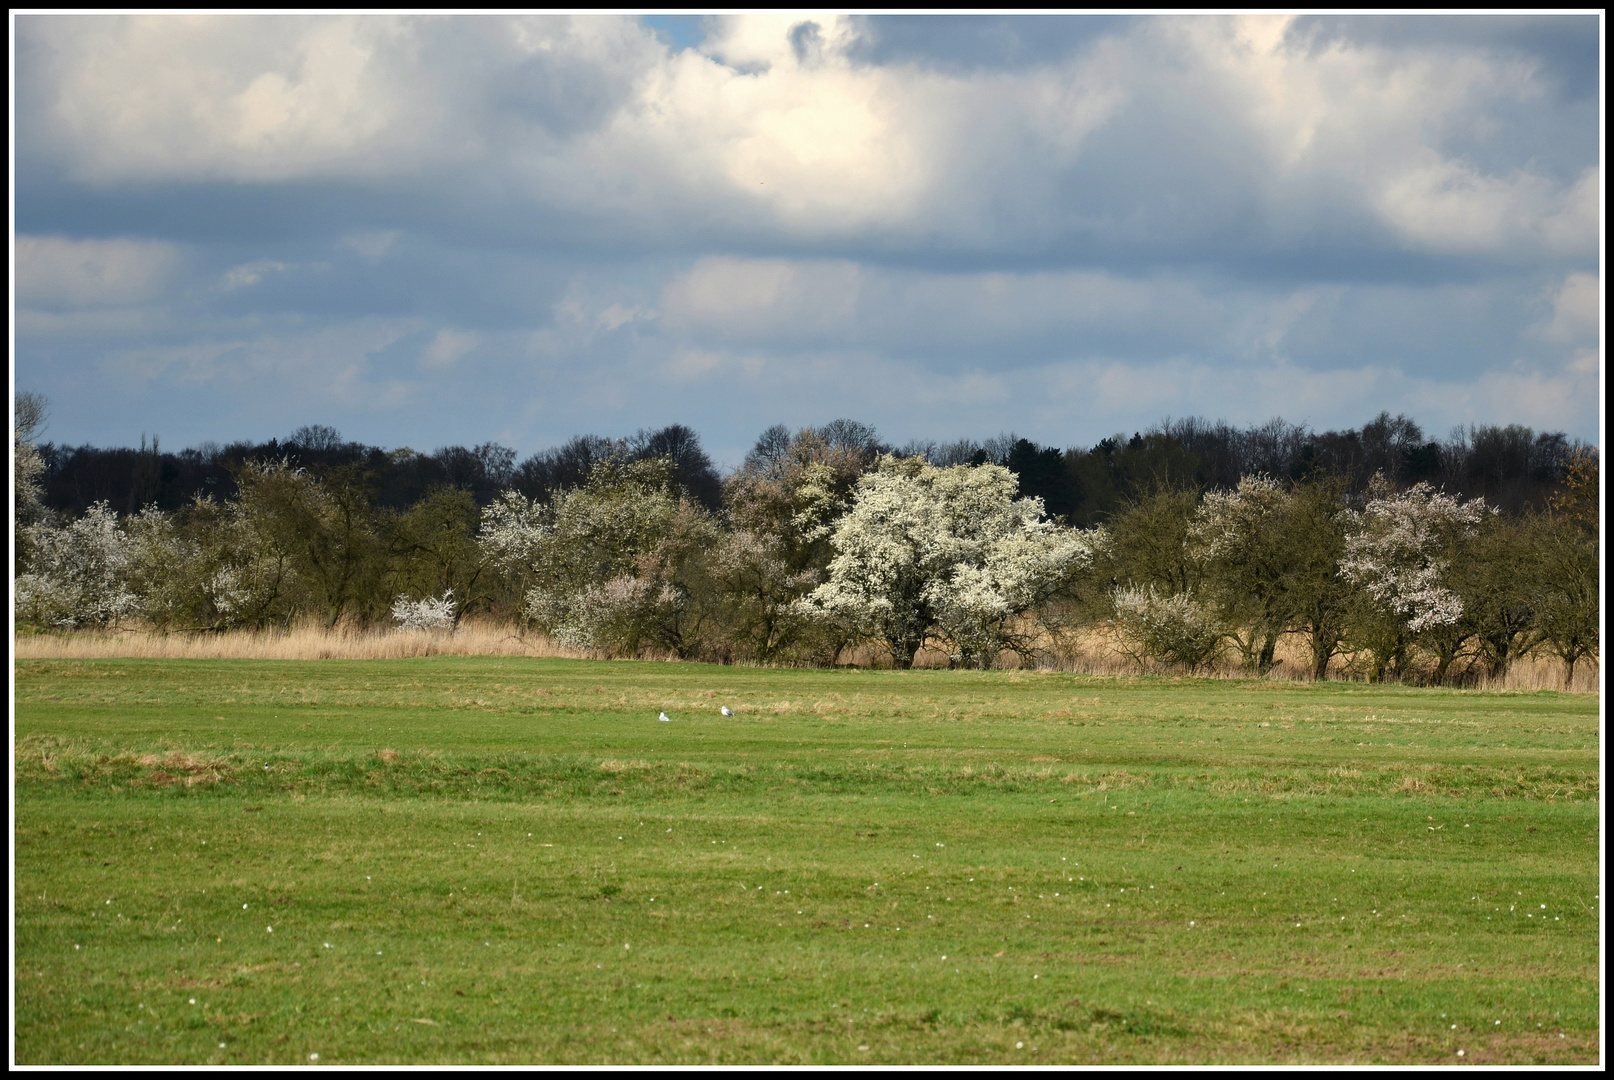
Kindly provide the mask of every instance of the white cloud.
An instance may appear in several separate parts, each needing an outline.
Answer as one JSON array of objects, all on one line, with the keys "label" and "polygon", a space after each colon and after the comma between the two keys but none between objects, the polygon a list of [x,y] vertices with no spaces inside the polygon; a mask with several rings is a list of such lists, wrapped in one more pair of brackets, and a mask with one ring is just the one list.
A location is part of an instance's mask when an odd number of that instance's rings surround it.
[{"label": "white cloud", "polygon": [[222,286],[227,292],[257,284],[266,274],[284,272],[290,268],[288,264],[277,260],[263,259],[237,266],[226,272],[221,281]]},{"label": "white cloud", "polygon": [[1412,168],[1390,180],[1379,194],[1379,208],[1387,221],[1414,245],[1441,252],[1480,253],[1539,247],[1569,255],[1594,255],[1598,245],[1597,204],[1587,194],[1595,191],[1598,169],[1588,170],[1577,184],[1566,190],[1544,177],[1521,171],[1508,177],[1480,173],[1460,162],[1436,159],[1425,166]]},{"label": "white cloud", "polygon": [[77,240],[53,236],[22,236],[15,237],[16,296],[19,304],[55,308],[74,308],[139,304],[157,297],[182,265],[179,247],[167,242],[129,239]]},{"label": "white cloud", "polygon": [[1600,320],[1602,308],[1600,276],[1592,273],[1574,273],[1567,276],[1552,298],[1553,313],[1550,320],[1541,330],[1541,335],[1548,340],[1574,345],[1599,344],[1601,331]]},{"label": "white cloud", "polygon": [[306,331],[289,331],[173,345],[148,346],[111,352],[100,363],[103,371],[139,382],[164,381],[183,385],[220,384],[266,396],[292,396],[309,403],[325,400],[341,405],[371,407],[376,401],[373,381],[368,378],[372,356],[421,328],[417,320],[362,319]]},{"label": "white cloud", "polygon": [[28,29],[51,48],[54,134],[69,147],[74,172],[91,181],[170,178],[276,179],[329,171],[332,166],[362,169],[365,153],[409,141],[409,118],[420,119],[418,98],[386,63],[408,60],[408,29],[397,19],[369,16],[199,16],[143,15],[78,19],[36,18]]},{"label": "white cloud", "polygon": [[[1223,316],[1195,283],[1172,278],[1131,279],[1088,271],[949,273],[886,269],[843,260],[797,260],[712,257],[700,260],[667,284],[660,299],[665,329],[704,340],[781,344],[808,343],[881,346],[898,350],[982,348],[1083,331],[1171,336],[1191,331],[1219,333]],[[1025,360],[999,355],[996,361],[1018,367]]]},{"label": "white cloud", "polygon": [[345,247],[373,262],[380,259],[390,251],[401,237],[401,231],[393,229],[352,234],[343,237],[340,242]]},{"label": "white cloud", "polygon": [[605,332],[609,333],[633,322],[639,321],[652,317],[637,306],[625,306],[614,302],[596,315],[596,325]]},{"label": "white cloud", "polygon": [[675,330],[691,330],[723,338],[759,337],[793,339],[847,325],[856,315],[862,271],[856,264],[844,261],[823,262],[715,257],[699,260],[692,268],[669,283],[662,296],[663,323]]},{"label": "white cloud", "polygon": [[422,352],[420,361],[422,368],[435,369],[447,369],[454,365],[482,341],[481,333],[444,328],[440,330]]}]

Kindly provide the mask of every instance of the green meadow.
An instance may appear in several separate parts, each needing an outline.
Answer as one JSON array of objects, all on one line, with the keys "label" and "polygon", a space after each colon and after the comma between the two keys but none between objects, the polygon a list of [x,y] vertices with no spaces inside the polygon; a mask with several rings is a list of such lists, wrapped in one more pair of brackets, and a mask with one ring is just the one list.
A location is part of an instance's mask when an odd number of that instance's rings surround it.
[{"label": "green meadow", "polygon": [[1044,672],[782,670],[657,663],[437,657],[388,661],[19,661],[14,665],[15,1053],[18,1063],[563,1063],[1176,1062],[1597,1063],[1599,1056],[1599,716],[1595,695],[1479,692],[1357,684],[1088,677]]}]

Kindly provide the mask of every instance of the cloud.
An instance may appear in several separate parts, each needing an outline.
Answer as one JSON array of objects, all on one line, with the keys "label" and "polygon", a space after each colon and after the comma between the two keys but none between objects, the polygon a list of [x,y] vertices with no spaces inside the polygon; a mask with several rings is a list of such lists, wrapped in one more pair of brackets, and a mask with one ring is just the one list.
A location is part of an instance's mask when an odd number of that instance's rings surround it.
[{"label": "cloud", "polygon": [[[777,243],[1004,253],[1179,251],[1238,235],[1245,250],[1314,245],[1351,220],[1382,229],[1377,243],[1408,253],[1497,253],[1532,246],[1585,253],[1596,208],[1595,140],[1581,140],[1582,161],[1567,182],[1520,162],[1493,169],[1441,148],[1443,132],[1470,129],[1501,105],[1525,105],[1545,94],[1541,67],[1512,53],[1397,49],[1312,30],[1300,35],[1289,18],[1117,20],[1035,61],[985,67],[870,62],[864,44],[897,26],[835,16],[757,14],[718,18],[700,48],[670,52],[639,22],[605,17],[98,17],[29,17],[21,95],[69,175],[102,185],[132,180],[341,180],[407,193],[459,173],[470,186],[448,212],[502,222],[559,215],[622,235],[769,236]],[[1490,143],[1524,136],[1492,117]]]},{"label": "cloud", "polygon": [[496,428],[541,443],[584,429],[707,421],[725,431],[846,414],[927,438],[1016,427],[1062,444],[1174,412],[1257,419],[1304,410],[1330,424],[1415,404],[1434,422],[1506,418],[1510,391],[1532,415],[1577,417],[1581,435],[1597,427],[1580,378],[1600,363],[1601,154],[1595,18],[897,16],[757,12],[676,24],[612,16],[20,16],[16,26],[16,377],[88,402],[92,380],[121,370],[146,390],[105,398],[83,435],[132,408],[230,417],[230,403],[294,410],[298,385],[343,387],[358,420],[383,413],[417,444]]},{"label": "cloud", "polygon": [[1390,181],[1380,192],[1379,208],[1385,219],[1410,242],[1440,252],[1475,253],[1540,246],[1561,254],[1591,256],[1597,251],[1599,218],[1597,198],[1599,169],[1589,169],[1569,190],[1563,190],[1545,178],[1524,173],[1512,178],[1482,175],[1458,162],[1440,161],[1419,169],[1411,169]]},{"label": "cloud", "polygon": [[419,331],[418,323],[396,320],[366,319],[299,332],[293,331],[230,339],[144,347],[112,352],[100,364],[101,371],[137,383],[177,382],[183,384],[219,384],[274,396],[296,398],[311,405],[322,400],[348,405],[377,403],[373,386],[366,390],[371,361],[388,347]]},{"label": "cloud", "polygon": [[482,334],[445,328],[437,333],[421,353],[421,366],[430,369],[447,369],[454,365],[481,342]]},{"label": "cloud", "polygon": [[289,265],[278,260],[264,259],[234,267],[223,276],[221,285],[227,292],[257,284],[266,274],[283,272],[290,269]]},{"label": "cloud", "polygon": [[412,97],[389,62],[405,59],[397,51],[404,29],[396,20],[381,18],[190,16],[145,15],[97,18],[84,22],[35,16],[25,29],[49,53],[53,132],[69,151],[71,173],[91,182],[184,177],[282,179],[325,167],[363,169],[363,153],[408,140],[403,120]]},{"label": "cloud", "polygon": [[1552,315],[1550,321],[1541,329],[1541,335],[1548,340],[1576,345],[1594,344],[1599,341],[1601,332],[1600,319],[1602,307],[1600,275],[1586,273],[1575,273],[1567,276],[1552,298]]},{"label": "cloud", "polygon": [[940,363],[992,353],[995,362],[1008,367],[1022,366],[1052,351],[1137,347],[1147,338],[1156,348],[1173,341],[1180,347],[1191,335],[1218,334],[1221,316],[1198,284],[1174,278],[1131,279],[1093,271],[953,273],[896,269],[838,260],[797,260],[715,257],[703,259],[668,283],[661,297],[663,327],[702,341],[776,346],[876,345],[893,353],[928,356]]},{"label": "cloud", "polygon": [[182,264],[177,246],[161,241],[127,239],[83,240],[60,237],[18,235],[14,241],[17,301],[21,304],[49,308],[74,308],[139,304],[157,297]]},{"label": "cloud", "polygon": [[341,245],[372,261],[378,260],[386,255],[394,246],[402,235],[400,230],[392,229],[346,235],[341,238]]}]

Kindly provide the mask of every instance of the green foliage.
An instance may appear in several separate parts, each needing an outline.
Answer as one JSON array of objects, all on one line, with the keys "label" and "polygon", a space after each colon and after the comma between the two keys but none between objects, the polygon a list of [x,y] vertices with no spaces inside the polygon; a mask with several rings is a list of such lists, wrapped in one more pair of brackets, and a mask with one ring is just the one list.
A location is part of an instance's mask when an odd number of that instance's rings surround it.
[{"label": "green foliage", "polygon": [[1535,605],[1542,594],[1544,568],[1535,550],[1536,529],[1532,520],[1490,514],[1467,552],[1467,561],[1453,571],[1454,586],[1461,597],[1479,661],[1491,677],[1501,676],[1515,659],[1528,654],[1539,642],[1539,627]]},{"label": "green foliage", "polygon": [[1539,642],[1566,664],[1566,686],[1570,684],[1576,664],[1585,658],[1598,656],[1600,626],[1599,563],[1595,533],[1588,533],[1583,524],[1566,514],[1536,517],[1531,523],[1532,552],[1538,572],[1532,577],[1536,591],[1532,605],[1539,629]]},{"label": "green foliage", "polygon": [[481,514],[471,493],[463,489],[436,487],[408,510],[382,517],[388,560],[388,593],[416,600],[452,592],[456,601],[455,618],[471,607],[492,605],[494,585],[489,556],[475,541]]},{"label": "green foliage", "polygon": [[288,569],[302,605],[327,626],[334,626],[346,616],[369,619],[385,611],[390,599],[383,589],[380,539],[364,473],[358,465],[337,466],[320,477],[285,465],[248,464],[235,477],[241,493],[235,506],[258,561]]},{"label": "green foliage", "polygon": [[1192,591],[1201,584],[1203,568],[1189,551],[1188,538],[1199,501],[1198,493],[1162,486],[1138,499],[1116,515],[1107,527],[1109,542],[1105,571],[1116,581],[1144,587],[1152,586],[1167,595]]},{"label": "green foliage", "polygon": [[1329,660],[1336,654],[1345,635],[1354,600],[1353,591],[1339,572],[1350,520],[1343,508],[1343,484],[1336,478],[1322,478],[1299,485],[1284,524],[1285,539],[1295,547],[1295,560],[1285,568],[1282,580],[1292,623],[1306,640],[1313,664],[1313,676],[1326,679]]},{"label": "green foliage", "polygon": [[1240,651],[1246,670],[1263,676],[1274,667],[1277,642],[1289,626],[1296,608],[1290,590],[1305,557],[1303,544],[1297,544],[1293,522],[1295,497],[1291,486],[1260,476],[1244,478],[1234,492],[1209,492],[1196,509],[1186,537],[1190,557],[1199,565],[1203,578],[1201,593],[1216,609],[1219,621]]}]

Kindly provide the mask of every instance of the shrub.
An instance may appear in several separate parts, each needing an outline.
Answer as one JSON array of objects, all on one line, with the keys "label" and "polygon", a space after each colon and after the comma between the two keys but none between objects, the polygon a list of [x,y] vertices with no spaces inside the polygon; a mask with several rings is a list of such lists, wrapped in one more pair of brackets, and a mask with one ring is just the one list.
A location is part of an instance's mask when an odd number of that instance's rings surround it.
[{"label": "shrub", "polygon": [[1226,630],[1209,607],[1196,602],[1187,591],[1164,597],[1151,585],[1145,588],[1119,586],[1112,594],[1115,628],[1130,645],[1129,653],[1138,661],[1152,660],[1163,663],[1180,665],[1190,672],[1196,671],[1214,658]]}]

